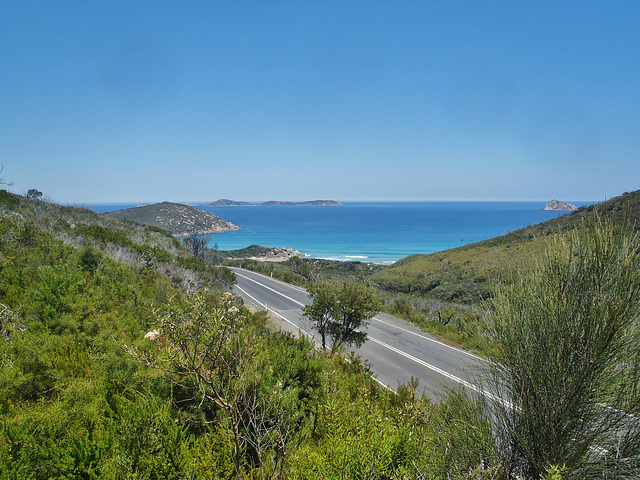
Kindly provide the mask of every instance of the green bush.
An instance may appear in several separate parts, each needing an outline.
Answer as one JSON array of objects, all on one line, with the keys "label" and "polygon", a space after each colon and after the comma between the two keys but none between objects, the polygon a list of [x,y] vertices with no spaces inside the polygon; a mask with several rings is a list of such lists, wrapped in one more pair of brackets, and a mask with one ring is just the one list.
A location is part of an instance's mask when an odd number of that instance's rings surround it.
[{"label": "green bush", "polygon": [[164,249],[157,247],[152,247],[148,245],[132,244],[133,249],[141,255],[142,262],[149,264],[156,264],[159,262],[167,263],[171,262],[173,258],[171,254]]},{"label": "green bush", "polygon": [[501,452],[506,469],[510,474],[536,478],[543,476],[551,465],[566,465],[568,475],[578,478],[637,478],[640,467],[640,430],[627,414],[637,415],[640,410],[640,397],[636,394],[640,379],[637,320],[640,313],[640,244],[630,228],[615,229],[612,224],[596,222],[573,231],[568,237],[554,241],[545,254],[525,272],[499,287],[490,311],[491,332],[495,347],[492,353],[493,388],[513,404],[513,408],[502,406],[496,413]]},{"label": "green bush", "polygon": [[98,225],[98,224],[93,223],[88,225],[83,224],[81,225],[77,225],[75,230],[78,234],[93,238],[99,241],[116,245],[122,245],[126,246],[132,243],[127,235],[120,231]]},{"label": "green bush", "polygon": [[20,197],[7,191],[8,190],[0,189],[0,202],[4,204],[5,206],[10,208],[14,208],[18,206],[20,202]]}]

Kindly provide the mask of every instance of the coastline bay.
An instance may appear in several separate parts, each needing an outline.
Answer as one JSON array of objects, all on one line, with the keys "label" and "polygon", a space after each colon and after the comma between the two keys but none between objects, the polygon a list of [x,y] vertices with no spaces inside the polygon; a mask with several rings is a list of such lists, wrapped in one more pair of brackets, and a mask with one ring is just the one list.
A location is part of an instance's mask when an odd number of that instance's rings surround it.
[{"label": "coastline bay", "polygon": [[[495,237],[526,226],[542,222],[566,213],[541,210],[546,202],[507,202],[467,201],[453,202],[343,202],[343,206],[253,206],[207,207],[202,204],[193,204],[239,226],[240,230],[212,235],[210,248],[217,244],[220,250],[240,249],[252,245],[293,248],[310,257],[340,260],[355,260],[377,263],[392,263],[411,254],[428,254]],[[94,205],[88,207],[100,213],[129,207],[134,205]],[[588,205],[595,202],[572,202],[579,206]]]},{"label": "coastline bay", "polygon": [[491,238],[523,227],[550,219],[566,213],[543,211],[544,202],[344,202],[342,207],[223,207],[219,208],[201,207],[241,227],[240,230],[213,235],[212,245],[217,243],[220,250],[232,250],[254,244],[272,247],[290,247],[311,257],[339,260],[356,260],[377,263],[392,263],[411,254],[428,254]]}]

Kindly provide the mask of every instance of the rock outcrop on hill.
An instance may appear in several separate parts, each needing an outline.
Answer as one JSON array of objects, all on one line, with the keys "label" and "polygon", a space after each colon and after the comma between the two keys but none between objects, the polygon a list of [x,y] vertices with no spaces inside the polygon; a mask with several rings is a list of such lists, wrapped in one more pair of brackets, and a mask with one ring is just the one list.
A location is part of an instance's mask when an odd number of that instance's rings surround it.
[{"label": "rock outcrop on hill", "polygon": [[304,255],[300,252],[291,248],[286,248],[284,247],[279,249],[278,248],[274,248],[258,256],[251,257],[251,259],[262,261],[270,261],[275,262],[282,261],[286,261],[294,257],[303,257]]},{"label": "rock outcrop on hill", "polygon": [[570,203],[561,202],[554,198],[552,201],[546,204],[543,208],[543,210],[560,211],[573,211],[579,209],[574,205]]},{"label": "rock outcrop on hill", "polygon": [[175,236],[185,236],[197,234],[204,234],[219,233],[239,229],[237,226],[213,214],[188,205],[168,202],[132,208],[106,213],[105,215],[125,220],[129,220],[146,225],[155,226],[162,228]]}]

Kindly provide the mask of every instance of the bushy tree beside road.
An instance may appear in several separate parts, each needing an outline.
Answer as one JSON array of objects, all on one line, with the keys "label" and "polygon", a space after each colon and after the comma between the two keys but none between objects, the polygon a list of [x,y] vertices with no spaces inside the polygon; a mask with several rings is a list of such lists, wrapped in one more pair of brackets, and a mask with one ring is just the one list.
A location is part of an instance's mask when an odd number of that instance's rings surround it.
[{"label": "bushy tree beside road", "polygon": [[332,349],[340,345],[350,345],[361,346],[366,340],[367,333],[363,330],[367,325],[369,320],[380,311],[382,304],[375,289],[355,282],[342,282],[320,281],[309,286],[308,291],[312,299],[312,303],[302,309],[304,313],[312,322],[321,335],[323,345],[326,349],[326,339],[328,335],[333,341]]}]

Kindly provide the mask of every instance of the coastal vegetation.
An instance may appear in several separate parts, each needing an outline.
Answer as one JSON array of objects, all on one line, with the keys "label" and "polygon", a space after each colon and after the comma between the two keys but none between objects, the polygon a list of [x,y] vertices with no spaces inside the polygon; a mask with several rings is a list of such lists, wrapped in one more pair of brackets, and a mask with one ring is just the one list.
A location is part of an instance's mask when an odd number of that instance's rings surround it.
[{"label": "coastal vegetation", "polygon": [[629,222],[637,232],[640,219],[640,190],[626,193],[601,203],[585,207],[539,224],[529,226],[494,238],[448,250],[427,255],[418,254],[407,257],[389,266],[354,261],[342,262],[304,258],[296,258],[286,262],[271,264],[243,258],[230,259],[224,263],[251,269],[302,286],[317,280],[355,281],[376,288],[383,300],[383,311],[408,320],[434,334],[485,355],[489,347],[483,319],[484,303],[492,298],[497,282],[516,268],[523,272],[534,259],[544,254],[549,240],[557,235],[568,233],[578,228],[586,221],[592,221],[597,217],[616,226]]},{"label": "coastal vegetation", "polygon": [[238,227],[213,214],[189,205],[167,202],[119,210],[103,214],[109,217],[136,222],[140,224],[158,227],[178,237],[209,234],[229,231],[238,229]]},{"label": "coastal vegetation", "polygon": [[382,305],[375,289],[355,282],[341,282],[319,281],[308,285],[309,295],[312,301],[310,305],[303,307],[303,312],[312,322],[316,330],[320,333],[322,340],[322,347],[326,349],[326,337],[329,336],[332,340],[332,352],[341,347],[353,345],[359,347],[365,342],[367,337],[366,328],[368,321],[378,313]]},{"label": "coastal vegetation", "polygon": [[396,393],[385,390],[372,378],[369,366],[357,357],[327,354],[305,341],[271,328],[262,312],[253,313],[227,292],[234,274],[194,256],[185,245],[165,231],[101,216],[85,209],[60,206],[0,190],[0,462],[0,479],[125,478],[420,478],[423,472],[462,478],[470,471],[491,471],[494,446],[486,422],[472,418],[473,404],[456,394],[436,405],[420,395],[416,385],[401,386]]},{"label": "coastal vegetation", "polygon": [[[494,239],[440,254],[410,257],[389,267],[356,262],[336,263],[295,257],[279,264],[235,259],[310,286],[320,309],[306,309],[310,317],[325,314],[332,323],[340,319],[337,295],[353,287],[355,297],[372,299],[358,320],[363,322],[380,307],[375,297],[382,296],[385,306],[425,325],[440,324],[443,335],[478,346],[495,364],[486,381],[504,400],[501,404],[460,390],[444,391],[438,404],[421,395],[417,381],[387,391],[374,380],[368,363],[340,348],[332,353],[273,328],[263,312],[250,312],[229,290],[235,274],[217,264],[225,255],[209,248],[200,256],[164,229],[98,215],[86,209],[62,206],[0,189],[0,478],[213,478],[337,478],[404,479],[441,478],[638,478],[640,367],[637,299],[640,287],[637,234],[633,221],[640,205],[637,192],[588,209]],[[349,341],[327,326],[337,343]]]},{"label": "coastal vegetation", "polygon": [[[366,265],[311,271],[315,278],[353,274],[353,278],[365,278],[380,289],[401,294],[391,306],[402,312],[402,299],[414,298],[428,303],[431,294],[431,308],[438,304],[437,321],[442,335],[474,346],[488,357],[490,368],[483,380],[489,391],[502,400],[488,399],[485,408],[475,412],[475,422],[491,419],[494,458],[505,478],[637,478],[640,471],[640,324],[640,245],[637,222],[640,205],[637,191],[554,221],[557,225],[541,224],[478,244],[424,257],[410,257],[389,268],[368,275]],[[436,289],[460,289],[464,294],[447,296]],[[316,280],[310,291],[322,291],[327,280]],[[474,282],[490,285],[485,294],[473,286]],[[407,299],[406,313],[409,318],[413,307]],[[445,329],[450,323],[462,336]],[[454,316],[467,314],[467,320],[463,323]]]},{"label": "coastal vegetation", "polygon": [[526,274],[516,271],[497,285],[495,295],[487,309],[488,335],[491,343],[489,384],[506,402],[492,402],[498,450],[504,468],[511,477],[538,478],[544,474],[549,465],[564,465],[571,478],[634,478],[640,473],[640,350],[638,342],[640,338],[640,240],[627,223],[615,225],[607,221],[589,221],[567,234],[554,238],[543,254],[527,267]]},{"label": "coastal vegetation", "polygon": [[500,279],[510,276],[514,269],[524,274],[532,262],[544,254],[550,240],[559,235],[565,235],[583,226],[585,222],[607,221],[617,229],[627,223],[635,233],[640,229],[640,190],[626,193],[599,204],[588,206],[539,224],[529,226],[491,239],[428,255],[412,255],[371,275],[368,281],[382,292],[389,312],[411,321],[431,332],[483,353],[488,346],[482,321],[483,303],[491,298]]}]

